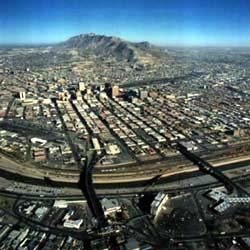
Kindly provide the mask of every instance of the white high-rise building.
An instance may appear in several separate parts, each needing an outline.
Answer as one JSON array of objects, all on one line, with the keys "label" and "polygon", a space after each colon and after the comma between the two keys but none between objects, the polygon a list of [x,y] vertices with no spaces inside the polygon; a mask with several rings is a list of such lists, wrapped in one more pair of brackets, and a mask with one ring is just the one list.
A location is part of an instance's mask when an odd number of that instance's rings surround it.
[{"label": "white high-rise building", "polygon": [[85,86],[84,82],[79,82],[79,91],[84,91],[85,90]]},{"label": "white high-rise building", "polygon": [[26,93],[23,91],[19,93],[19,96],[20,100],[25,100],[26,98]]}]

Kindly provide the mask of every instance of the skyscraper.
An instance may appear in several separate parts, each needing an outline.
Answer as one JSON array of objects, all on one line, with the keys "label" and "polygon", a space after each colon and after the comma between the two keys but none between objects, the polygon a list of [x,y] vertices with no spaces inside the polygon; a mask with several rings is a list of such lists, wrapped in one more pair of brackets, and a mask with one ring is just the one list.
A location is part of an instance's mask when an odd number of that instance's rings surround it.
[{"label": "skyscraper", "polygon": [[119,96],[119,86],[116,85],[112,87],[112,93],[111,91],[112,97],[116,97]]},{"label": "skyscraper", "polygon": [[84,91],[85,90],[85,86],[84,82],[79,82],[79,91]]}]

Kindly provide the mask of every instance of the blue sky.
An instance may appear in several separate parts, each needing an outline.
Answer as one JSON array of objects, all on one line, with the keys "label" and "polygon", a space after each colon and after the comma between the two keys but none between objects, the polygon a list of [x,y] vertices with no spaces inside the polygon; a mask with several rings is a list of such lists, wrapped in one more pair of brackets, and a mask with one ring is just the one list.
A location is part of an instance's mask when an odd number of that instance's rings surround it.
[{"label": "blue sky", "polygon": [[162,45],[198,45],[205,46],[209,45],[220,46],[226,45],[239,46],[245,46],[250,45],[250,0],[115,0],[111,1],[107,0],[93,0],[89,1],[81,0],[9,0],[0,2],[0,44],[17,43],[49,43],[62,41],[72,36],[84,33],[94,32],[99,34],[112,35],[118,36],[131,41],[149,41],[155,44]]}]

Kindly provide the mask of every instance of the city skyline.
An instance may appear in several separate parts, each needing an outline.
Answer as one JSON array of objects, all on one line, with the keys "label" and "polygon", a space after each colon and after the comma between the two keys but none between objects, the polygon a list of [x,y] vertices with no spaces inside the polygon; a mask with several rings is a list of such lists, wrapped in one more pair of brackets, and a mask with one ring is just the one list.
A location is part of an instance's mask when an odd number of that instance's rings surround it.
[{"label": "city skyline", "polygon": [[189,1],[158,1],[157,5],[151,0],[145,2],[141,0],[131,1],[113,1],[103,2],[98,0],[90,2],[77,0],[68,2],[56,0],[52,1],[47,0],[40,2],[31,0],[23,2],[23,1],[16,0],[9,2],[1,2],[0,7],[2,11],[0,19],[0,44],[31,44],[54,43],[61,42],[75,35],[93,32],[99,34],[103,34],[113,36],[117,36],[130,41],[148,41],[154,44],[164,46],[248,46],[250,41],[250,32],[249,28],[250,20],[250,4],[248,0],[232,1],[220,1],[219,3],[213,0],[199,1],[195,0]]},{"label": "city skyline", "polygon": [[250,42],[250,0],[175,0],[114,0],[110,1],[98,0],[11,0],[0,3],[0,144],[0,250],[107,250],[250,250]]}]

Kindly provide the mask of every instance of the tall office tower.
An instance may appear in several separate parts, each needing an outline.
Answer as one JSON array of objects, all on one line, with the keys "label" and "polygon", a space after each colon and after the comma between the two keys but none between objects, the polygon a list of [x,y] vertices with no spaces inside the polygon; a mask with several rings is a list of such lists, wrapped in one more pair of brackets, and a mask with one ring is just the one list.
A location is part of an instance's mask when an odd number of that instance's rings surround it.
[{"label": "tall office tower", "polygon": [[20,100],[25,100],[26,98],[26,93],[23,91],[19,93],[19,96]]},{"label": "tall office tower", "polygon": [[140,99],[144,99],[145,98],[148,96],[148,91],[144,90],[140,90],[139,95]]},{"label": "tall office tower", "polygon": [[116,97],[119,96],[119,86],[116,85],[112,87],[112,93],[111,91],[112,97]]},{"label": "tall office tower", "polygon": [[82,101],[82,95],[81,91],[77,91],[76,94],[76,98],[78,101]]},{"label": "tall office tower", "polygon": [[84,91],[85,90],[85,86],[84,82],[79,82],[79,91]]}]

